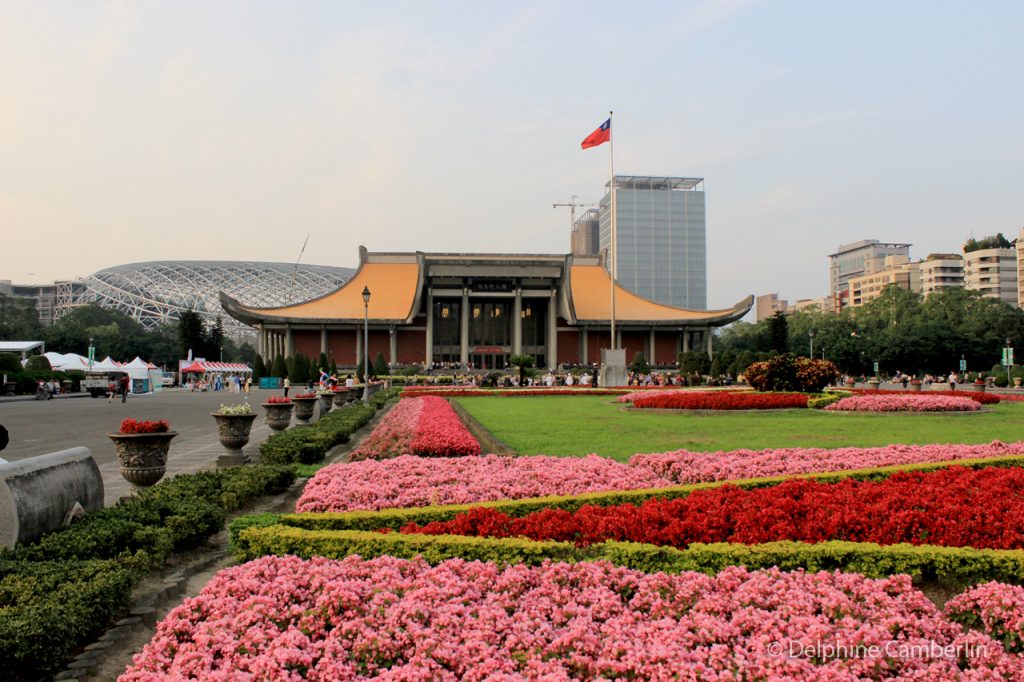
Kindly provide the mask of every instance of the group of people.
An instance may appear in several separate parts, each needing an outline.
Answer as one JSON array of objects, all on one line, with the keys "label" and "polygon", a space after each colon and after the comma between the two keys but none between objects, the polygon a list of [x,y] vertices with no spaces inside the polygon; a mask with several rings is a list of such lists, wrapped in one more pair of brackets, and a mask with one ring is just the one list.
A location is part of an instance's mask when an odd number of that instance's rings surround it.
[{"label": "group of people", "polygon": [[108,404],[112,403],[115,397],[120,396],[122,404],[126,402],[127,396],[130,391],[131,381],[127,374],[123,374],[117,379],[110,379],[108,382],[108,390],[107,392]]},{"label": "group of people", "polygon": [[231,374],[224,376],[220,374],[215,374],[211,376],[205,375],[201,377],[197,375],[191,375],[186,385],[193,392],[197,391],[204,392],[210,390],[217,391],[226,390],[232,393],[250,393],[252,381],[251,374]]}]

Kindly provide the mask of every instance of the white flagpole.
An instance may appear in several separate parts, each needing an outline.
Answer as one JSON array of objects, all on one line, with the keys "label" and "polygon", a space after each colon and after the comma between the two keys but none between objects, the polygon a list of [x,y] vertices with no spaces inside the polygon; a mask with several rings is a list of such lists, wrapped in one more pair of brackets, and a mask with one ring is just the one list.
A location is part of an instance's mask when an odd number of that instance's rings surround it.
[{"label": "white flagpole", "polygon": [[616,195],[613,146],[614,127],[611,120],[613,112],[609,111],[609,141],[610,163],[610,209],[611,213],[610,228],[610,257],[611,261],[609,270],[611,277],[611,290],[610,295],[611,315],[610,319],[611,345],[612,350],[618,348],[616,336],[616,299],[615,290],[617,278],[617,241],[616,218]]}]

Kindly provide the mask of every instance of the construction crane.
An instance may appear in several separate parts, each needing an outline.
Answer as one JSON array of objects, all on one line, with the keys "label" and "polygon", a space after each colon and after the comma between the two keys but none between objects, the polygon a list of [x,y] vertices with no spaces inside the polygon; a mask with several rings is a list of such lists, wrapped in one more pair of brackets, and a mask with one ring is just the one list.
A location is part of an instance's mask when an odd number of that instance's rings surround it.
[{"label": "construction crane", "polygon": [[296,283],[298,267],[309,240],[310,234],[308,234],[300,250],[300,253],[295,263],[292,274],[291,281],[287,297],[288,302],[292,300]]},{"label": "construction crane", "polygon": [[566,207],[570,207],[570,240],[572,231],[575,226],[576,220],[575,214],[576,208],[581,208],[596,207],[598,204],[588,203],[576,203],[577,195],[572,194],[569,203],[552,203],[553,208]]}]

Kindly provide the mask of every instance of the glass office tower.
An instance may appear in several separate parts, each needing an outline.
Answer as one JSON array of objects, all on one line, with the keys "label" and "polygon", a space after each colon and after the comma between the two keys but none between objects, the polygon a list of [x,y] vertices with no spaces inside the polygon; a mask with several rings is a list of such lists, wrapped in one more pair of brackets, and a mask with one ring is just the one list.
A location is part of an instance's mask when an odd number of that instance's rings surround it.
[{"label": "glass office tower", "polygon": [[[697,310],[707,309],[707,261],[704,184],[703,178],[632,176],[616,176],[618,281],[624,287],[644,297],[666,305]],[[610,194],[606,193],[600,204],[600,246],[603,251],[609,249],[611,227]]]}]

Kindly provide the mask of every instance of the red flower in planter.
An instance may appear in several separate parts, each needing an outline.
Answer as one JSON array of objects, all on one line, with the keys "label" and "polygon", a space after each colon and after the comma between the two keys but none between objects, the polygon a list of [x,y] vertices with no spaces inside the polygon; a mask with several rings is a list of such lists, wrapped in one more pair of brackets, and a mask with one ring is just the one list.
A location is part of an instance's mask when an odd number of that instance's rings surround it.
[{"label": "red flower in planter", "polygon": [[165,420],[152,421],[127,418],[121,424],[120,429],[120,433],[125,434],[136,434],[159,433],[168,432],[170,428],[169,423]]},{"label": "red flower in planter", "polygon": [[[267,399],[266,403],[271,404],[289,404],[292,402],[290,398],[284,396],[280,396],[274,395]],[[298,397],[303,397],[301,396],[295,396]]]}]

